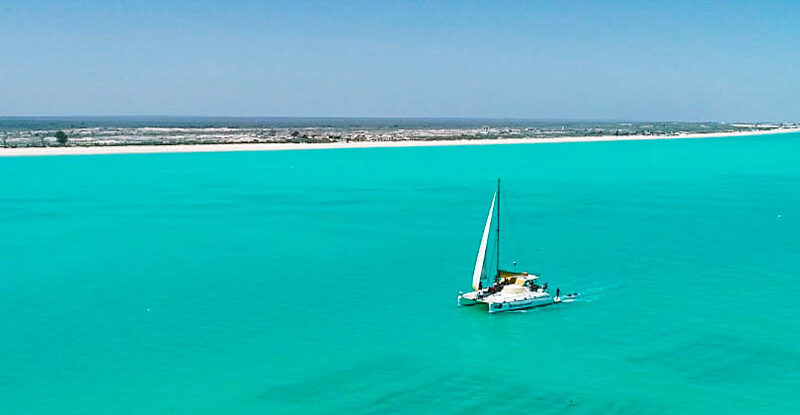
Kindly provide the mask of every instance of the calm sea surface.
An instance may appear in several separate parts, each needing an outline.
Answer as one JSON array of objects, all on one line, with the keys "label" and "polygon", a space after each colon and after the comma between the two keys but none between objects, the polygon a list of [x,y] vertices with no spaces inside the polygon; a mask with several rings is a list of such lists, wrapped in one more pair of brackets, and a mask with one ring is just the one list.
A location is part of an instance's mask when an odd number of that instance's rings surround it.
[{"label": "calm sea surface", "polygon": [[[0,158],[0,414],[426,414],[799,413],[800,404],[800,134],[743,138],[559,144],[230,153]],[[503,179],[503,264],[541,273],[550,286],[583,293],[580,301],[533,311],[491,315],[480,309],[456,307],[457,291],[468,289],[482,226],[498,176]]]}]

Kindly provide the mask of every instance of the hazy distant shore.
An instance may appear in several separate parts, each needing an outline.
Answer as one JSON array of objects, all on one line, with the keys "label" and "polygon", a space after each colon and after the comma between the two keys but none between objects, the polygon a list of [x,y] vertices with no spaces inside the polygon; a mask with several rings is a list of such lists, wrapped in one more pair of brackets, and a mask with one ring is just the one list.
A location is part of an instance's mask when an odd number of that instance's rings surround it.
[{"label": "hazy distant shore", "polygon": [[779,134],[785,133],[800,132],[800,128],[780,128],[762,131],[750,131],[719,133],[700,133],[664,135],[633,135],[619,136],[615,135],[542,138],[455,139],[435,140],[409,140],[309,143],[246,143],[208,144],[114,145],[66,146],[60,147],[32,147],[0,148],[0,156],[41,156],[74,155],[131,154],[160,153],[223,152],[329,149],[448,146],[481,145],[565,143],[646,140],[714,138],[719,137],[736,137]]}]

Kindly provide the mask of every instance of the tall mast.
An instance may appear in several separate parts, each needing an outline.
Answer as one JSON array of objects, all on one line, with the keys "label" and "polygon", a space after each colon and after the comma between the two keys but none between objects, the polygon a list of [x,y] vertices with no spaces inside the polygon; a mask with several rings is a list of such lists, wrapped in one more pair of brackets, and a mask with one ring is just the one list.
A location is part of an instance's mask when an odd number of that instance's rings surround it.
[{"label": "tall mast", "polygon": [[500,198],[500,180],[498,177],[497,186],[497,226],[496,230],[497,234],[496,241],[496,253],[497,257],[496,259],[497,269],[497,273],[495,279],[495,283],[499,282],[500,274]]}]

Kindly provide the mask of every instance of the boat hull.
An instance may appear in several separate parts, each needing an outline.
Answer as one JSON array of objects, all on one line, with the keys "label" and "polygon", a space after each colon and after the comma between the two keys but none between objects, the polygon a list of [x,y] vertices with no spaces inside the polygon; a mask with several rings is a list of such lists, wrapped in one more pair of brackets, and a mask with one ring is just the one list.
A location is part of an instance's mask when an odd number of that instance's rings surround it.
[{"label": "boat hull", "polygon": [[483,304],[487,304],[483,301],[479,301],[475,292],[471,292],[466,294],[460,293],[458,297],[458,306],[473,306]]},{"label": "boat hull", "polygon": [[513,296],[501,293],[485,296],[478,295],[478,292],[460,293],[458,297],[458,306],[464,306],[487,305],[489,313],[495,313],[528,309],[547,306],[561,302],[558,297],[554,298],[548,293],[544,291],[535,292],[529,291],[523,294]]},{"label": "boat hull", "polygon": [[557,303],[548,295],[541,297],[507,301],[503,302],[493,302],[488,304],[489,313],[495,313],[508,311],[521,310],[547,306]]}]

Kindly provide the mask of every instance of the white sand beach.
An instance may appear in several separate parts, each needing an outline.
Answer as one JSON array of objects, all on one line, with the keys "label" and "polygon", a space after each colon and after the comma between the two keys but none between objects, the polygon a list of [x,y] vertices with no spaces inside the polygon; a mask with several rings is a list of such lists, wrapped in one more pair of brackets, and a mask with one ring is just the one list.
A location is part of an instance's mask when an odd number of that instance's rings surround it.
[{"label": "white sand beach", "polygon": [[568,143],[645,140],[684,139],[692,139],[767,135],[800,132],[800,128],[779,128],[763,131],[667,135],[591,136],[577,137],[501,139],[439,140],[411,140],[377,141],[319,143],[255,143],[205,144],[143,145],[105,146],[28,147],[8,148],[0,148],[0,157],[25,156],[90,155],[120,154],[169,153],[262,151],[363,148],[449,146],[481,145],[524,144]]}]

